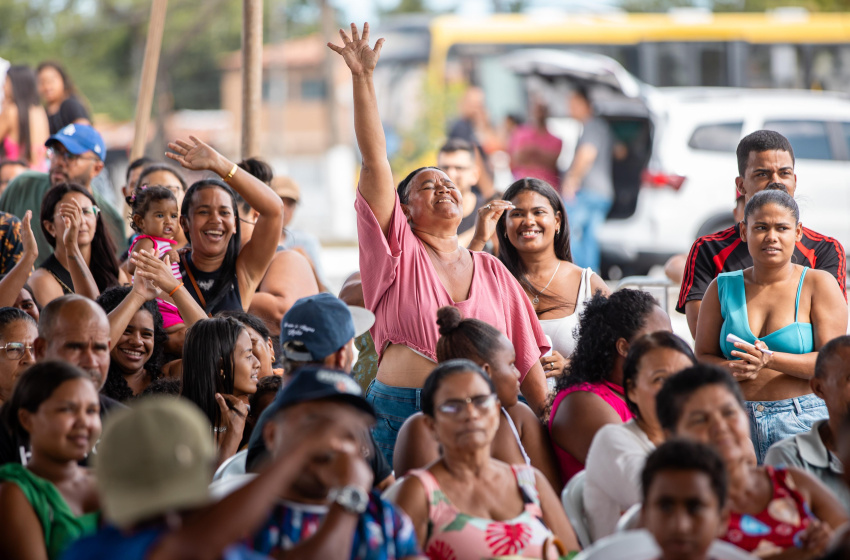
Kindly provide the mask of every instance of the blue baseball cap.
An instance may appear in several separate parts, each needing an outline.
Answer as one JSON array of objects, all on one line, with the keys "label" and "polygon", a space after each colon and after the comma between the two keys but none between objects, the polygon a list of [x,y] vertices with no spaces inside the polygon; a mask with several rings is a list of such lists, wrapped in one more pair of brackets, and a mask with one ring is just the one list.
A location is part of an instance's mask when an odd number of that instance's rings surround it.
[{"label": "blue baseball cap", "polygon": [[76,155],[80,155],[88,151],[91,151],[100,158],[101,161],[105,161],[106,153],[106,147],[102,137],[92,126],[81,124],[69,124],[56,133],[49,137],[45,144],[48,147],[57,142],[62,144],[69,153]]},{"label": "blue baseball cap", "polygon": [[374,324],[375,318],[371,312],[361,307],[348,306],[340,299],[328,293],[322,293],[297,300],[283,317],[281,322],[280,343],[284,356],[291,360],[301,362],[317,362],[336,352],[356,336],[363,334]]}]

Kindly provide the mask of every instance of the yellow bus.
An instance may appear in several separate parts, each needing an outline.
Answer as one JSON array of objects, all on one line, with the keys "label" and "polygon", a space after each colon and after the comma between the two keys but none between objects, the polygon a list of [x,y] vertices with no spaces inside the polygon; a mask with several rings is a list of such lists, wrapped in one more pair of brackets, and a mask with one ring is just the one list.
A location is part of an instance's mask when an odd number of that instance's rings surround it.
[{"label": "yellow bus", "polygon": [[[758,13],[713,13],[695,9],[673,10],[667,13],[638,14],[632,13],[578,14],[548,12],[540,15],[500,14],[482,18],[472,18],[448,15],[425,20],[399,20],[388,22],[382,30],[389,39],[387,55],[411,65],[425,64],[432,78],[442,79],[460,77],[475,83],[483,62],[519,48],[563,48],[603,54],[615,59],[641,80],[654,86],[707,86],[847,89],[850,84],[850,13],[811,13],[802,9],[790,8]],[[398,43],[401,52],[391,54]]]}]

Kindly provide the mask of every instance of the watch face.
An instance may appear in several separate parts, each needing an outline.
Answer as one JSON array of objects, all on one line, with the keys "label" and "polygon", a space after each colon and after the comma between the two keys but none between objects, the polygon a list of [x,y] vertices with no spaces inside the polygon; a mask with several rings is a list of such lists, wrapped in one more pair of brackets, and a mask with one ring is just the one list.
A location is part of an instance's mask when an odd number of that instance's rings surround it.
[{"label": "watch face", "polygon": [[348,486],[339,490],[335,500],[338,504],[348,511],[359,513],[363,513],[368,505],[368,495],[361,488],[354,486]]}]

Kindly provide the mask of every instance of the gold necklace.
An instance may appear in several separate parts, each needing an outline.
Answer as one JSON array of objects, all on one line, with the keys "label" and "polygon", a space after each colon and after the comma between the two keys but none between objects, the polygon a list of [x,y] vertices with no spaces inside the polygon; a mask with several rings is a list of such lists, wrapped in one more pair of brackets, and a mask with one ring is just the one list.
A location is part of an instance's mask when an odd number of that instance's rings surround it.
[{"label": "gold necklace", "polygon": [[559,260],[555,270],[552,276],[546,286],[542,290],[538,291],[535,296],[532,300],[532,304],[536,307],[539,303],[539,296],[543,294],[548,288],[551,284],[555,277],[559,269],[560,265],[562,261]]}]

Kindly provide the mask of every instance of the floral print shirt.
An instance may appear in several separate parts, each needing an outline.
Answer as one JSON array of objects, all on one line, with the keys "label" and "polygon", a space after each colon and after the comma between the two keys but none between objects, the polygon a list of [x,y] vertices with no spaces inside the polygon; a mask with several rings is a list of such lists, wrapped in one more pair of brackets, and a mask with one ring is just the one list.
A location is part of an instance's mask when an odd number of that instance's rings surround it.
[{"label": "floral print shirt", "polygon": [[0,212],[0,245],[0,274],[4,275],[10,272],[20,259],[23,252],[23,245],[21,235],[21,221],[15,216],[5,212]]},{"label": "floral print shirt", "polygon": [[[379,493],[373,492],[366,510],[360,517],[353,539],[351,560],[393,560],[420,556],[419,546],[411,520],[401,510],[397,509],[390,503],[381,499]],[[256,551],[271,556],[279,552],[291,549],[302,541],[311,537],[318,531],[328,511],[327,507],[281,501],[273,510],[268,520],[261,529],[247,544]]]}]

